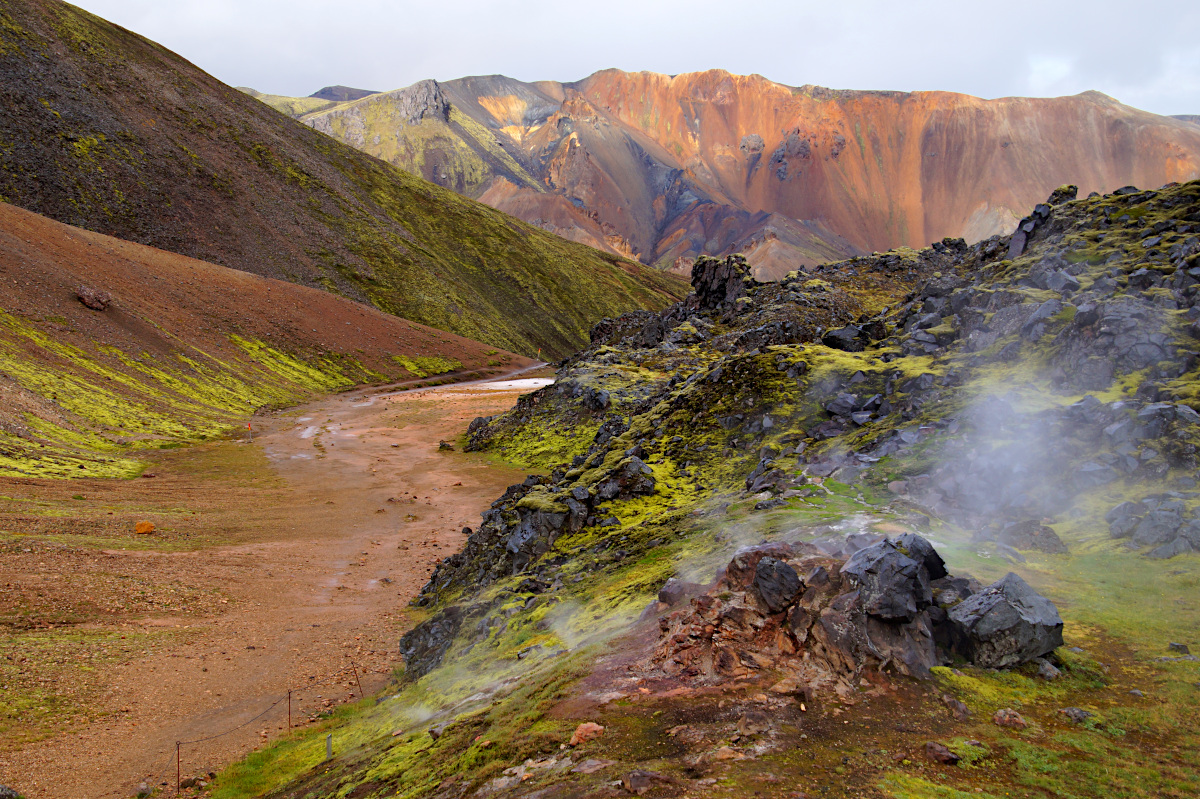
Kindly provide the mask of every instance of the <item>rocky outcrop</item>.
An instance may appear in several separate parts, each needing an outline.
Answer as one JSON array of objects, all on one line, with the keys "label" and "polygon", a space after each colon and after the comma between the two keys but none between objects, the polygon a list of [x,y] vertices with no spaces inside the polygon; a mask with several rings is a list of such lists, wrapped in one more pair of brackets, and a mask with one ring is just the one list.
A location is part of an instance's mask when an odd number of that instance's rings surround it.
[{"label": "rocky outcrop", "polygon": [[[1196,468],[1200,463],[1200,415],[1195,410],[1198,361],[1189,342],[1200,284],[1189,271],[1200,267],[1200,182],[1161,190],[1072,200],[1064,189],[1028,234],[1022,256],[1009,260],[1009,240],[946,240],[919,252],[904,250],[841,262],[764,285],[748,278],[738,259],[700,261],[692,296],[659,314],[637,313],[595,325],[592,346],[562,364],[557,384],[523,397],[512,412],[473,425],[472,447],[496,446],[531,431],[586,429],[570,462],[514,488],[490,510],[463,552],[440,565],[419,602],[433,604],[457,591],[517,580],[535,595],[564,580],[563,561],[580,555],[555,548],[564,531],[587,530],[589,569],[614,570],[693,530],[692,517],[667,506],[659,522],[645,523],[646,503],[627,514],[623,503],[668,490],[699,498],[719,489],[747,515],[802,508],[797,501],[874,492],[889,515],[901,500],[921,530],[937,518],[986,556],[1017,562],[1071,557],[1068,531],[1104,525],[1130,548],[1160,559],[1195,549]],[[811,678],[834,686],[869,664],[921,675],[950,652],[982,663],[1019,662],[1058,639],[1054,612],[1013,578],[986,591],[970,579],[950,576],[937,553],[921,537],[820,534],[741,552],[729,562],[719,592],[706,591],[685,608],[682,594],[665,591],[671,634],[659,664],[666,672],[708,678],[776,667],[802,649],[820,669]],[[1094,359],[1110,363],[1112,394],[1079,396],[1075,383]],[[1133,500],[1107,512],[1099,493],[1118,490]],[[691,514],[720,518],[721,506],[692,508]],[[829,346],[836,334],[864,348]],[[1131,328],[1128,319],[1150,322],[1149,332]]]},{"label": "rocky outcrop", "polygon": [[689,682],[710,682],[776,672],[782,674],[781,690],[833,690],[848,696],[863,669],[873,668],[921,678],[930,676],[930,669],[956,655],[980,666],[1007,668],[1044,656],[1062,644],[1062,621],[1053,605],[1013,574],[982,590],[971,578],[947,576],[940,556],[924,537],[908,533],[895,540],[882,538],[840,561],[828,549],[808,543],[776,543],[739,550],[712,589],[692,599],[689,607],[674,610],[661,617],[659,645],[644,666],[647,674],[660,674]]},{"label": "rocky outcrop", "polygon": [[696,259],[691,269],[691,282],[695,296],[695,308],[702,311],[725,310],[732,308],[740,297],[745,293],[748,282],[753,281],[749,276],[749,266],[743,256],[731,255],[723,259],[712,258],[702,256]]},{"label": "rocky outcrop", "polygon": [[406,676],[411,679],[416,679],[428,673],[440,664],[461,626],[464,614],[461,608],[452,605],[442,611],[432,619],[414,628],[400,639],[399,652],[404,659]]},{"label": "rocky outcrop", "polygon": [[950,608],[947,614],[953,630],[955,649],[973,664],[989,668],[1003,668],[1012,667],[1045,655],[1062,645],[1063,622],[1052,602],[1036,592],[1016,574],[1010,573],[999,581]]}]

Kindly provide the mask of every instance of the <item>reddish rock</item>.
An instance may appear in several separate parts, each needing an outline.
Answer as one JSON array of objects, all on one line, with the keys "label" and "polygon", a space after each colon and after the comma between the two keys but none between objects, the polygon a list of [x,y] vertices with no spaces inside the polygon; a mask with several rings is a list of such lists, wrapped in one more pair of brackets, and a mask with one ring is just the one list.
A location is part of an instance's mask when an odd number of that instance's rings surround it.
[{"label": "reddish rock", "polygon": [[948,708],[956,720],[965,721],[970,717],[970,711],[964,703],[948,694],[944,694],[941,698],[942,703]]},{"label": "reddish rock", "polygon": [[1010,709],[999,709],[993,716],[993,723],[999,726],[1016,729],[1026,729],[1029,725],[1017,711]]},{"label": "reddish rock", "polygon": [[924,750],[926,758],[935,762],[947,765],[955,765],[962,759],[944,745],[935,741],[930,741],[925,744]]},{"label": "reddish rock", "polygon": [[672,782],[669,777],[652,771],[637,769],[624,776],[621,781],[625,790],[636,795],[642,795],[649,791],[657,782],[666,783]]},{"label": "reddish rock", "polygon": [[568,744],[570,746],[576,746],[599,737],[604,732],[605,727],[592,722],[584,722],[577,726]]},{"label": "reddish rock", "polygon": [[76,288],[76,295],[80,302],[87,307],[93,310],[100,311],[104,311],[112,303],[112,296],[107,292],[100,290],[93,289],[85,285],[81,285]]}]

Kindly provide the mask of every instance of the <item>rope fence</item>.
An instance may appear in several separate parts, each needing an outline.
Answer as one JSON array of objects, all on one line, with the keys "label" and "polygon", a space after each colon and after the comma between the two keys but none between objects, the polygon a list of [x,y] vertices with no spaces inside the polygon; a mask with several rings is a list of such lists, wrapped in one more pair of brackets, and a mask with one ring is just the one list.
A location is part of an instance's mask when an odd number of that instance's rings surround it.
[{"label": "rope fence", "polygon": [[360,673],[356,665],[351,665],[315,681],[310,681],[298,688],[289,688],[286,693],[276,698],[263,710],[255,716],[219,733],[193,739],[177,741],[173,752],[162,770],[152,773],[148,779],[160,784],[169,784],[161,778],[169,775],[172,764],[175,768],[176,784],[176,792],[182,791],[182,755],[184,746],[203,743],[227,736],[244,728],[263,718],[282,703],[287,702],[287,726],[289,730],[293,728],[292,715],[292,699],[295,694],[306,693],[314,689],[341,682],[343,677],[349,673],[353,673],[360,699],[365,697],[361,684]]}]

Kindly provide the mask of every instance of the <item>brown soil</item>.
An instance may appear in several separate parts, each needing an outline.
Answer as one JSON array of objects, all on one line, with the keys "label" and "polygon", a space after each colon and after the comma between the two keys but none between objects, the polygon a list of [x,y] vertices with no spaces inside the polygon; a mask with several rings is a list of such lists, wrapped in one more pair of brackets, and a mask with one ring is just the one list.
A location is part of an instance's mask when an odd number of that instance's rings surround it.
[{"label": "brown soil", "polygon": [[[33,798],[129,797],[142,781],[175,789],[175,742],[206,738],[245,724],[231,734],[182,747],[184,777],[218,769],[286,729],[287,701],[271,706],[291,688],[293,723],[307,724],[326,708],[360,697],[355,671],[367,696],[383,688],[399,661],[395,641],[409,622],[404,609],[439,559],[455,550],[491,500],[523,475],[474,455],[438,450],[439,439],[455,439],[471,418],[509,408],[519,391],[476,384],[397,394],[362,391],[330,398],[264,419],[253,443],[227,442],[161,453],[152,478],[129,481],[0,480],[0,528],[18,534],[0,539],[0,622],[0,740],[0,780]],[[156,533],[139,537],[133,530],[137,521],[154,521]]]}]

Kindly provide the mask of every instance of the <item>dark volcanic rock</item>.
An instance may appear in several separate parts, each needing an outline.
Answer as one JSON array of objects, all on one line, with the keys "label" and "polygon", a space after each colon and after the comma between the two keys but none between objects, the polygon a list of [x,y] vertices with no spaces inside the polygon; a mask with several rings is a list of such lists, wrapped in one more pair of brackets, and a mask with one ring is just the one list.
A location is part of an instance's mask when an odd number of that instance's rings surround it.
[{"label": "dark volcanic rock", "polygon": [[856,326],[851,325],[827,332],[822,339],[822,343],[831,348],[851,352],[862,352],[869,343],[869,338],[864,333],[862,329]]},{"label": "dark volcanic rock", "polygon": [[938,580],[947,577],[948,573],[943,560],[928,540],[918,535],[911,533],[905,533],[896,538],[894,542],[895,546],[911,558],[918,561],[924,565],[930,581]]},{"label": "dark volcanic rock", "polygon": [[753,588],[771,613],[778,613],[784,610],[792,603],[803,587],[799,576],[793,568],[785,562],[771,557],[763,557],[756,566]]},{"label": "dark volcanic rock", "polygon": [[996,541],[1017,549],[1042,551],[1051,554],[1066,554],[1068,549],[1061,539],[1053,529],[1036,521],[1029,520],[1020,522],[1013,522],[1004,525],[996,536]]},{"label": "dark volcanic rock", "polygon": [[949,610],[949,620],[954,625],[955,647],[964,657],[977,665],[994,668],[1011,667],[1049,653],[1062,644],[1062,620],[1053,604],[1035,591],[1016,574],[1011,573]]},{"label": "dark volcanic rock", "polygon": [[416,627],[407,633],[400,639],[399,650],[405,661],[405,676],[410,679],[415,679],[425,675],[440,664],[462,623],[464,612],[459,606],[452,605],[447,607],[433,619]]},{"label": "dark volcanic rock", "polygon": [[[770,670],[787,676],[773,691],[787,694],[802,684],[807,692],[831,688],[840,693],[855,689],[865,669],[929,679],[932,668],[947,661],[951,641],[964,638],[948,615],[971,603],[978,583],[971,578],[946,575],[940,557],[923,537],[905,536],[907,555],[888,539],[865,545],[838,568],[835,557],[818,545],[773,543],[740,549],[714,586],[659,618],[660,639],[646,666],[677,679],[733,680]],[[987,636],[986,645],[975,646],[983,665],[992,665],[1003,636],[1018,637],[1017,623],[999,618],[1013,604],[1033,618],[1058,617],[1053,605],[1023,584],[1024,591],[1003,581],[988,589],[1007,604],[999,608],[1000,600],[986,602],[966,618],[985,617],[976,627],[977,638]],[[1011,666],[1049,650],[1022,640],[1002,652]],[[928,562],[940,576],[935,582],[940,605],[932,605]]]},{"label": "dark volcanic rock", "polygon": [[769,557],[780,560],[784,560],[796,554],[795,548],[789,544],[780,542],[743,547],[737,550],[727,566],[721,582],[726,585],[741,589],[748,587],[756,576],[758,563],[764,558]]},{"label": "dark volcanic rock", "polygon": [[885,540],[857,552],[842,566],[841,573],[849,578],[859,589],[863,608],[866,613],[881,619],[911,621],[919,610],[932,604],[929,573],[923,563],[908,556],[889,540]]},{"label": "dark volcanic rock", "polygon": [[747,283],[753,281],[749,276],[750,269],[744,257],[740,255],[732,255],[722,259],[718,259],[706,256],[699,256],[693,264],[691,275],[691,281],[700,310],[713,310],[731,306],[745,293]]}]

